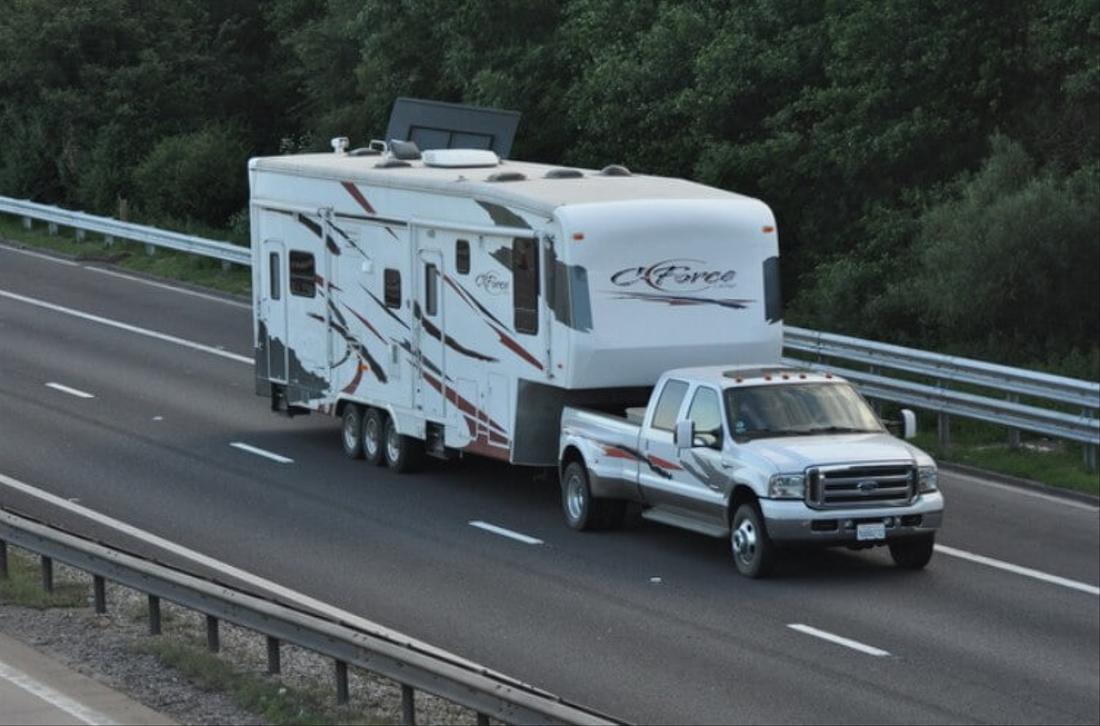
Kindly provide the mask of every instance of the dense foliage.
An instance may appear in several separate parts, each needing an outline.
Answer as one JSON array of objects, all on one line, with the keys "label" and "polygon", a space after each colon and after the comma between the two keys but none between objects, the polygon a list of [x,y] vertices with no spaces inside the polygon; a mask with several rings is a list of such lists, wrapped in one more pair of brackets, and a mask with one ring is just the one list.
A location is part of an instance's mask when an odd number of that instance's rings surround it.
[{"label": "dense foliage", "polygon": [[0,0],[0,192],[114,214],[125,199],[132,213],[153,221],[241,228],[246,156],[325,147],[328,136],[347,135],[360,142],[383,131],[394,96],[405,95],[519,109],[524,115],[514,157],[592,166],[618,161],[643,172],[683,176],[761,197],[775,209],[780,227],[790,319],[815,327],[1022,364],[1038,364],[1095,379],[1100,371],[1100,222],[1100,8],[1095,0],[707,0],[225,0]]}]

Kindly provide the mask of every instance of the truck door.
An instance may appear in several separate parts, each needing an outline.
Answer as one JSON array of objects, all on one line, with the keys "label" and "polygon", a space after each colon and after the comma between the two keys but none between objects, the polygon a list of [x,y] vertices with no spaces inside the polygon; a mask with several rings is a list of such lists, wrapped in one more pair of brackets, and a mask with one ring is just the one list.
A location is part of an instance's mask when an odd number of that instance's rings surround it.
[{"label": "truck door", "polygon": [[416,285],[413,314],[417,343],[419,373],[417,383],[417,403],[426,418],[441,420],[445,418],[446,401],[444,391],[447,384],[444,336],[445,327],[444,300],[442,284],[443,256],[439,249],[419,248],[415,268]]},{"label": "truck door", "polygon": [[287,369],[286,264],[283,242],[269,239],[263,242],[263,263],[260,267],[259,316],[258,344],[261,349],[260,355],[265,355],[269,380],[285,384],[287,380]]}]

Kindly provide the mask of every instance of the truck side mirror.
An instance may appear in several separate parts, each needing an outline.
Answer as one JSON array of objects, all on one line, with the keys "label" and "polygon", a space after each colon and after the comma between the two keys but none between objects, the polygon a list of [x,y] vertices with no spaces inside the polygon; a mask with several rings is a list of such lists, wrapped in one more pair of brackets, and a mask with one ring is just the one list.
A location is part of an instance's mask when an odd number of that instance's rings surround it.
[{"label": "truck side mirror", "polygon": [[902,421],[902,437],[906,440],[911,440],[917,435],[917,418],[915,413],[909,409],[902,409],[900,413]]},{"label": "truck side mirror", "polygon": [[681,420],[676,423],[674,431],[674,443],[677,449],[687,449],[692,448],[694,441],[694,422],[690,420]]}]

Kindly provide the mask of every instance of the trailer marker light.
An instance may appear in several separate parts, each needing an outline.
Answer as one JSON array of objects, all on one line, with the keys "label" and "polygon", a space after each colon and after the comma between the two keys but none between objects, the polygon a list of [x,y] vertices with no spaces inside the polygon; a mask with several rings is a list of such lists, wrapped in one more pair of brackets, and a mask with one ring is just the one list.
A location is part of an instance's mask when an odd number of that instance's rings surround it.
[{"label": "trailer marker light", "polygon": [[773,226],[763,226],[762,228],[762,232],[765,233],[771,233],[775,232],[775,227]]},{"label": "trailer marker light", "polygon": [[584,240],[585,236],[584,232],[575,232],[572,236],[572,240],[579,241]]}]

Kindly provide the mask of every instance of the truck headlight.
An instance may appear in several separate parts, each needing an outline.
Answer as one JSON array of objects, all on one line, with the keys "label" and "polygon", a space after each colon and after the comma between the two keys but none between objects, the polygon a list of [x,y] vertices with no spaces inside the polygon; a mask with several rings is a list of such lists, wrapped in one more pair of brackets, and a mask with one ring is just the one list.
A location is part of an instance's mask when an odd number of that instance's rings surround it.
[{"label": "truck headlight", "polygon": [[804,498],[805,492],[805,476],[802,474],[778,474],[772,476],[769,482],[769,497],[777,499],[800,499]]},{"label": "truck headlight", "polygon": [[933,492],[938,490],[938,475],[937,468],[933,466],[923,466],[918,468],[918,475],[919,493]]}]

